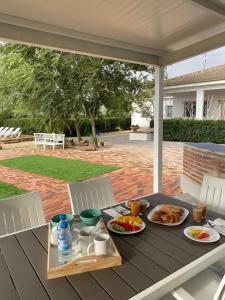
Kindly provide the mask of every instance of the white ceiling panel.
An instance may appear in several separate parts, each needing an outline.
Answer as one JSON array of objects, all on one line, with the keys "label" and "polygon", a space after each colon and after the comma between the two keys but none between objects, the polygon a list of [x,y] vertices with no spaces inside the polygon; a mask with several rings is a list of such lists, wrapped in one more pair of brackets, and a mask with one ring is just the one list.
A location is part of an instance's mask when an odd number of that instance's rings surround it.
[{"label": "white ceiling panel", "polygon": [[[46,33],[52,33],[67,37],[80,39],[95,43],[133,51],[151,55],[161,56],[178,51],[225,31],[225,14],[219,12],[224,8],[224,0],[209,0],[208,3],[213,3],[213,5],[204,6],[204,0],[122,0],[28,0],[0,0],[0,22],[22,28],[42,31]],[[0,37],[7,38],[6,34],[0,32]],[[10,27],[8,35],[17,27]]]}]

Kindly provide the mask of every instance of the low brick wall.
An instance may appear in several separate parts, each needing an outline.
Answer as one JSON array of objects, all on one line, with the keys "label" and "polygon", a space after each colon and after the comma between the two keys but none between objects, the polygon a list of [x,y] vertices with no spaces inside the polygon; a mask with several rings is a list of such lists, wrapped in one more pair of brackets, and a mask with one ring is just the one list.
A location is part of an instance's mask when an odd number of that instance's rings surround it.
[{"label": "low brick wall", "polygon": [[[211,175],[222,178],[225,178],[225,150],[225,146],[222,146],[215,145],[215,149],[213,149],[213,144],[209,143],[210,144],[205,144],[205,148],[201,147],[198,147],[198,144],[194,145],[195,144],[185,144],[183,154],[183,185],[184,192],[188,192],[193,194],[191,184],[188,188],[188,181],[194,185],[198,185],[200,190],[203,178],[205,174]],[[199,195],[192,195],[196,197]],[[211,145],[208,148],[207,145]],[[223,147],[224,147],[224,151],[223,152]]]}]

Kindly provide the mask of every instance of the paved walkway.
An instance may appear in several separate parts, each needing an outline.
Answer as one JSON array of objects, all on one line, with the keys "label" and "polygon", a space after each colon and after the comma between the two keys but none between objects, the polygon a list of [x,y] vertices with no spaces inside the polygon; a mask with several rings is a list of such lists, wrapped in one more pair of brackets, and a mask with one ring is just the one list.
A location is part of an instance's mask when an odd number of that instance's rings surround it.
[{"label": "paved walkway", "polygon": [[[48,155],[64,158],[84,160],[92,162],[101,163],[107,165],[116,165],[122,168],[108,174],[112,179],[113,188],[117,202],[136,197],[144,196],[153,193],[152,157],[153,155],[153,146],[152,142],[145,143],[143,142],[131,143],[127,142],[127,135],[123,135],[120,139],[112,137],[104,138],[107,146],[96,151],[88,152],[72,149],[61,150],[61,149],[54,151],[50,149],[46,150],[40,149],[34,150],[32,143],[28,143],[21,149],[22,144],[18,145],[19,148],[11,148],[0,151],[0,160],[25,155],[37,154]],[[19,187],[32,191],[36,190],[40,191],[43,201],[45,213],[47,220],[53,215],[65,211],[70,212],[70,205],[65,181],[53,179],[0,166],[0,181],[11,183]],[[183,143],[164,142],[164,149],[163,172],[163,192],[168,195],[174,195],[180,193],[180,176],[182,172],[182,161]]]}]

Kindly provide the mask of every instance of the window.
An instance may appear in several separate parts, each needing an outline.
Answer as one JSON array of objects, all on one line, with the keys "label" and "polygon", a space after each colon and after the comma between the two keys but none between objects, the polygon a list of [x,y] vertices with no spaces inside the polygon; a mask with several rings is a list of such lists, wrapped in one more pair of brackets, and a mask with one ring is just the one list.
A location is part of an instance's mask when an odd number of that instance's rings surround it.
[{"label": "window", "polygon": [[196,117],[196,101],[187,101],[185,102],[184,103],[184,117]]},{"label": "window", "polygon": [[209,106],[209,101],[204,101],[203,113],[203,117],[207,117],[208,110]]},{"label": "window", "polygon": [[171,105],[167,105],[166,108],[166,116],[167,118],[171,118],[172,116],[173,106]]}]

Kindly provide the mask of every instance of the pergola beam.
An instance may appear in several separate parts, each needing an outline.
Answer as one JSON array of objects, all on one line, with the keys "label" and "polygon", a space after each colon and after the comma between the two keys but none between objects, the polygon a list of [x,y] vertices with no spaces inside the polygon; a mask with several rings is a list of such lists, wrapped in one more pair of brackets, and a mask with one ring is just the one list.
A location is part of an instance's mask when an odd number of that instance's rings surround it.
[{"label": "pergola beam", "polygon": [[178,62],[185,59],[210,51],[223,46],[225,45],[225,32],[222,32],[218,34],[211,37],[198,42],[192,45],[186,47],[180,50],[166,54],[160,57],[159,60],[160,65],[167,65]]},{"label": "pergola beam", "polygon": [[212,0],[188,0],[191,2],[198,5],[199,7],[203,8],[212,13],[216,14],[217,16],[225,18],[225,8],[223,6],[219,5]]},{"label": "pergola beam", "polygon": [[111,45],[93,41],[89,37],[89,40],[87,39],[50,32],[20,26],[13,24],[9,24],[4,22],[0,23],[0,39],[17,43],[29,45],[63,51],[105,58],[123,61],[140,64],[150,65],[154,66],[158,64],[159,55],[149,53],[142,50],[144,49],[139,50],[131,47],[125,47],[124,43],[120,48],[117,41],[115,45]]}]

